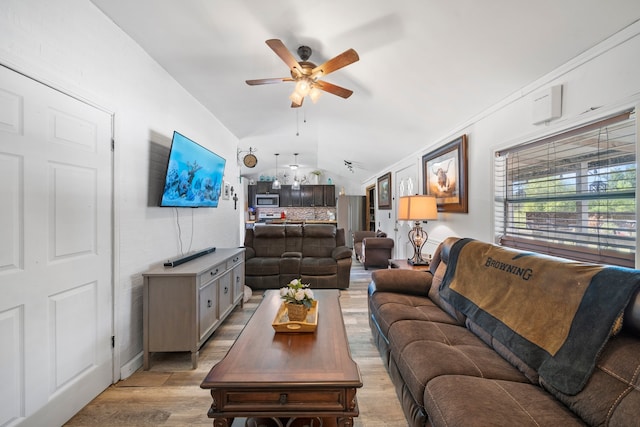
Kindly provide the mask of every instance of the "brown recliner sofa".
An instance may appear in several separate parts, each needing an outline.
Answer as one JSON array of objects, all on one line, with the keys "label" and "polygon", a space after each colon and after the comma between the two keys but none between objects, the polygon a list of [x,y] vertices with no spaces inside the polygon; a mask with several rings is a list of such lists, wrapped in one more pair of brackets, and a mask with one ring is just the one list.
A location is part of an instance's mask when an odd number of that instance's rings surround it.
[{"label": "brown recliner sofa", "polygon": [[338,229],[332,224],[287,224],[285,225],[259,225],[245,231],[245,284],[253,289],[277,289],[287,284],[293,279],[301,279],[305,284],[309,284],[312,289],[327,288],[345,289],[349,287],[350,273],[352,262],[352,250],[345,245],[344,229]]},{"label": "brown recliner sofa", "polygon": [[388,260],[392,258],[392,252],[394,247],[394,243],[393,239],[387,237],[386,233],[379,231],[353,231],[354,252],[358,261],[362,263],[365,269],[369,267],[388,267]]},{"label": "brown recliner sofa", "polygon": [[[434,254],[429,272],[394,269],[373,271],[369,291],[369,320],[373,337],[383,359],[410,426],[638,426],[640,417],[640,271],[581,263],[503,248],[469,239],[448,238],[442,243]],[[492,300],[500,305],[499,311],[486,314],[492,303],[483,301],[492,291],[497,291]],[[511,307],[502,303],[522,292],[523,303]],[[563,343],[552,351],[539,348],[549,339]],[[569,313],[570,328],[556,328]],[[469,305],[466,292],[474,293],[475,303]],[[573,294],[588,296],[575,305]],[[539,292],[537,298],[531,298],[529,292]],[[548,302],[551,295],[556,297],[555,303]],[[585,281],[583,274],[592,275]]]}]

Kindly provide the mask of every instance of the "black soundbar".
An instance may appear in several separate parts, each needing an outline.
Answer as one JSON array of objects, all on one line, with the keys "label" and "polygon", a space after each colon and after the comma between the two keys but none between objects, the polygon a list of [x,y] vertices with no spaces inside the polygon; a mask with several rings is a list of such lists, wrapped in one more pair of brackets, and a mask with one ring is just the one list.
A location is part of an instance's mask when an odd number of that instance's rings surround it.
[{"label": "black soundbar", "polygon": [[171,260],[164,263],[164,267],[175,267],[189,261],[205,255],[213,252],[217,249],[215,247],[211,247],[190,255],[185,256],[181,258],[171,261]]}]

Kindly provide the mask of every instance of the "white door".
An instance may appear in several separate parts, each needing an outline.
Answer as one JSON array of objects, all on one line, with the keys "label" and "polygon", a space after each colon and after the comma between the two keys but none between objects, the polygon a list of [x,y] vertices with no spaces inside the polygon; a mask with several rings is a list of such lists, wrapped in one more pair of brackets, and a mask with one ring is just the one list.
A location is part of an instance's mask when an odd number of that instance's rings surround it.
[{"label": "white door", "polygon": [[14,72],[0,66],[0,347],[0,425],[60,425],[112,383],[112,326],[111,219],[112,193],[111,116],[106,113]]},{"label": "white door", "polygon": [[[410,166],[396,172],[394,180],[396,189],[395,187],[394,192],[399,196],[395,198],[395,202],[399,204],[399,197],[418,194],[422,193],[418,183],[418,171],[416,166]],[[396,204],[395,209],[396,214],[395,229],[395,241],[396,243],[394,247],[395,254],[394,258],[403,259],[411,258],[414,252],[413,247],[410,242],[408,236],[409,231],[413,228],[414,223],[409,221],[397,221],[398,207]]]}]

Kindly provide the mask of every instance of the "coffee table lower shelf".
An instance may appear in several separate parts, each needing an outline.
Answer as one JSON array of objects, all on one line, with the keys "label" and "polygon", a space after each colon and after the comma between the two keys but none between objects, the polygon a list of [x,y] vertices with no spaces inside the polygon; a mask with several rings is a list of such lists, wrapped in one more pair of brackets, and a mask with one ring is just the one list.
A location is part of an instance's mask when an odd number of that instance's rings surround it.
[{"label": "coffee table lower shelf", "polygon": [[[244,393],[234,396],[238,399],[241,395],[243,402],[239,405],[244,408],[231,409],[233,405],[229,405],[221,412],[214,408],[215,402],[219,400],[215,396],[212,390],[213,403],[207,415],[210,418],[214,419],[214,427],[231,427],[236,418],[246,418],[245,426],[286,427],[312,426],[333,427],[353,427],[353,418],[359,416],[359,410],[355,396],[355,389],[353,392],[352,408],[350,410],[342,409],[329,409],[317,401],[313,402],[291,402],[283,404],[271,402],[263,406],[251,396]],[[280,398],[289,395],[281,390]],[[267,394],[272,396],[273,390]],[[310,393],[307,397],[311,397]]]}]

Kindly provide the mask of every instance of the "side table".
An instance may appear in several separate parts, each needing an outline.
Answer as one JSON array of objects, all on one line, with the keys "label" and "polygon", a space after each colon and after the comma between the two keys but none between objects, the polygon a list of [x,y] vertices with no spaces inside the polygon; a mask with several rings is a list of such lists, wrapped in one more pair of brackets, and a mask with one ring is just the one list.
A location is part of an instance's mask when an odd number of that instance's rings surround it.
[{"label": "side table", "polygon": [[413,266],[408,263],[407,259],[389,259],[388,264],[388,268],[395,268],[408,270],[427,271],[430,269],[429,265]]}]

